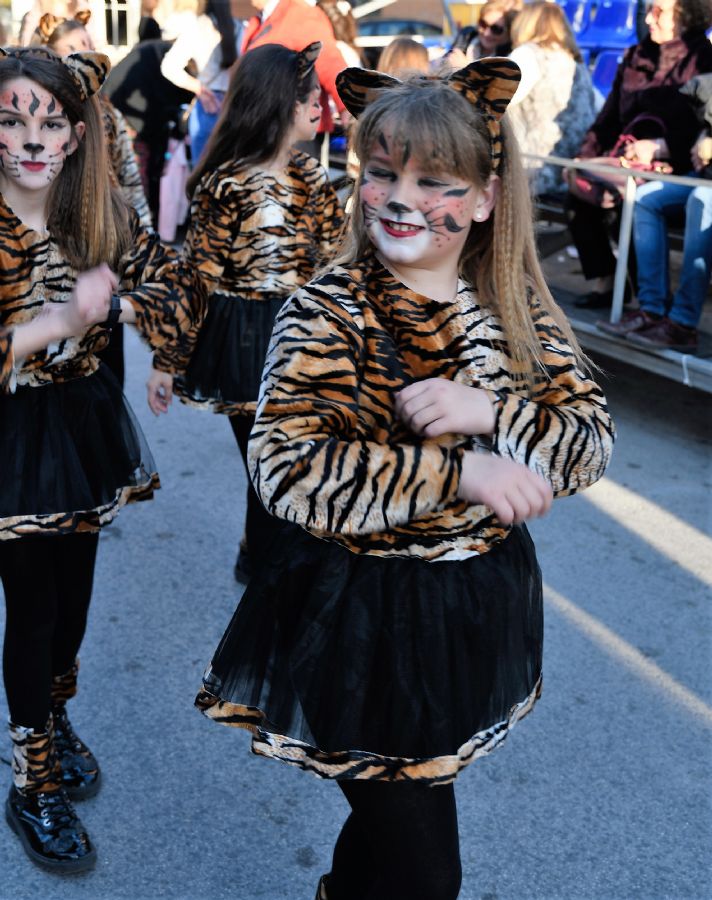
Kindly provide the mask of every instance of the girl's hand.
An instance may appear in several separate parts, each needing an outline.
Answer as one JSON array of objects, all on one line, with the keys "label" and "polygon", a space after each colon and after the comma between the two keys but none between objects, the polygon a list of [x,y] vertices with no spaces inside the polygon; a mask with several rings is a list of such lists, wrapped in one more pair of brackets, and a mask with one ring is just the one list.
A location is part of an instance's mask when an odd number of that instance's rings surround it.
[{"label": "girl's hand", "polygon": [[58,311],[51,310],[61,320],[64,337],[78,335],[94,325],[106,321],[109,313],[111,298],[118,286],[118,278],[105,263],[97,267],[86,271],[78,275],[70,300],[66,304],[62,304]]},{"label": "girl's hand", "polygon": [[430,378],[410,385],[399,392],[396,396],[395,409],[398,416],[414,433],[432,438],[448,433],[471,435],[487,435],[493,433],[495,422],[495,412],[488,392],[482,389],[459,384],[444,378]]},{"label": "girl's hand", "polygon": [[457,497],[471,504],[484,504],[493,510],[498,519],[504,524],[519,523],[531,518],[542,516],[548,512],[553,498],[552,488],[543,478],[522,464],[490,454],[465,451]]},{"label": "girl's hand", "polygon": [[169,374],[153,369],[146,385],[148,396],[148,405],[152,412],[157,416],[162,413],[167,413],[169,407],[172,401],[173,391],[173,376]]}]

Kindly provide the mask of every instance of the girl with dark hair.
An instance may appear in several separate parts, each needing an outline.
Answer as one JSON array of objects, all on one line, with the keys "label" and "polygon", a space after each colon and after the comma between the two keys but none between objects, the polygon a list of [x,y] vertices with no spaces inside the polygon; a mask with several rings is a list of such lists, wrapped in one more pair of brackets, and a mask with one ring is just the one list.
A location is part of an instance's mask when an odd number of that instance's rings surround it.
[{"label": "girl with dark hair", "polygon": [[6,804],[6,817],[32,861],[54,872],[76,872],[93,866],[97,854],[69,800],[93,796],[100,784],[97,760],[74,732],[65,705],[77,690],[77,656],[87,621],[99,529],[113,519],[125,503],[148,498],[160,484],[146,443],[113,375],[96,359],[116,322],[133,322],[156,351],[156,364],[170,369],[194,327],[192,276],[139,223],[111,182],[97,93],[110,67],[105,55],[86,51],[61,58],[45,47],[0,50],[0,475],[0,572],[6,605],[3,671],[9,709],[13,782]]},{"label": "girl with dark hair", "polygon": [[290,297],[275,322],[249,449],[249,466],[255,488],[269,512],[287,522],[268,564],[251,581],[206,673],[197,706],[217,722],[251,729],[253,751],[336,781],[352,807],[334,850],[331,873],[321,880],[317,897],[338,900],[409,898],[452,900],[459,894],[461,866],[453,781],[462,769],[497,746],[540,697],[542,654],[542,594],[538,561],[523,521],[547,513],[553,495],[574,493],[600,478],[611,452],[612,427],[601,391],[587,375],[570,327],[545,286],[536,256],[525,177],[504,112],[519,82],[519,69],[507,59],[475,62],[443,80],[419,76],[405,83],[379,73],[349,68],[336,80],[343,100],[359,122],[354,147],[362,162],[346,244],[333,266]]},{"label": "girl with dark hair", "polygon": [[[275,316],[287,296],[310,279],[320,262],[333,251],[342,226],[342,213],[327,174],[316,159],[294,149],[295,142],[312,139],[320,120],[319,86],[314,66],[321,45],[317,42],[298,53],[280,45],[263,45],[244,55],[234,71],[220,120],[202,158],[188,181],[188,193],[192,200],[190,222],[183,251],[186,262],[197,270],[208,295],[208,311],[189,364],[175,381],[163,372],[153,372],[148,384],[149,404],[154,413],[166,412],[174,388],[184,402],[228,416],[244,461],[252,425],[264,359]],[[249,485],[247,498],[246,543],[235,568],[238,580],[246,579],[248,558],[254,566],[273,532],[273,521]]]}]

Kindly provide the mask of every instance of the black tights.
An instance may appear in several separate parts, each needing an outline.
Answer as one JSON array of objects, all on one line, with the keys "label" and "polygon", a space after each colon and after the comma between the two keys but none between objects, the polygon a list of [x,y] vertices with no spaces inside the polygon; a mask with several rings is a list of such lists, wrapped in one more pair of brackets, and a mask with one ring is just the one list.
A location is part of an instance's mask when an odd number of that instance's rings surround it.
[{"label": "black tights", "polygon": [[340,833],[334,850],[332,870],[327,885],[329,900],[453,900],[458,896],[461,882],[461,870],[456,803],[452,784],[432,787],[421,783],[382,783],[370,781],[338,781],[339,786],[347,798],[352,810]]},{"label": "black tights", "polygon": [[16,724],[43,731],[49,718],[51,679],[68,671],[74,663],[84,635],[91,595],[98,538],[98,534],[74,534],[63,536],[29,536],[0,543],[0,572],[6,603],[6,624],[3,657],[3,673],[11,721]]},{"label": "black tights", "polygon": [[249,435],[255,420],[253,416],[241,415],[234,415],[229,418],[248,475],[247,504],[245,526],[245,536],[251,564],[254,569],[264,557],[274,536],[282,527],[282,522],[269,514],[261,502],[252,484],[247,467],[247,452]]}]

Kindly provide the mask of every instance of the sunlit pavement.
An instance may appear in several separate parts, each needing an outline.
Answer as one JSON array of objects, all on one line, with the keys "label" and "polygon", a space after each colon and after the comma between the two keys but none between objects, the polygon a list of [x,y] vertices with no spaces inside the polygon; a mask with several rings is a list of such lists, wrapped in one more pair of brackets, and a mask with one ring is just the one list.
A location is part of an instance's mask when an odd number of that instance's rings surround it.
[{"label": "sunlit pavement", "polygon": [[[558,501],[550,517],[532,525],[547,588],[544,695],[539,705],[495,754],[473,765],[457,782],[464,868],[463,900],[710,898],[712,714],[712,397],[601,359],[611,373],[606,385],[620,437],[607,478],[587,494]],[[202,671],[240,596],[231,573],[244,511],[244,475],[228,424],[220,417],[176,406],[167,417],[154,421],[143,400],[149,354],[130,339],[128,392],[155,453],[164,485],[156,500],[124,511],[101,539],[94,604],[82,658],[81,691],[72,705],[73,720],[104,766],[105,788],[80,809],[101,854],[97,870],[84,876],[56,878],[34,868],[7,827],[0,826],[0,897],[63,900],[131,898],[312,900],[319,874],[329,868],[330,850],[346,810],[336,786],[249,753],[247,735],[209,723],[191,707]]]}]

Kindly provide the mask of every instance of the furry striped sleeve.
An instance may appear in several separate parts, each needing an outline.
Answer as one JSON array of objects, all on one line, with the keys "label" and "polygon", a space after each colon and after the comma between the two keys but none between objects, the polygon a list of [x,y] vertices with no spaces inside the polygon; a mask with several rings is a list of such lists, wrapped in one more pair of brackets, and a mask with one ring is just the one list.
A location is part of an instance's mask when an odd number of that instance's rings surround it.
[{"label": "furry striped sleeve", "polygon": [[364,389],[362,359],[363,327],[357,309],[349,308],[349,297],[323,293],[313,286],[299,291],[288,301],[277,319],[263,377],[261,395],[249,450],[249,464],[254,486],[270,513],[323,534],[356,535],[386,531],[437,510],[456,498],[461,466],[462,449],[439,446],[436,442],[387,442],[377,437],[360,415],[359,393]]},{"label": "furry striped sleeve", "polygon": [[592,484],[601,477],[610,460],[615,434],[604,396],[599,386],[581,371],[564,336],[552,317],[534,301],[533,316],[535,327],[544,351],[543,361],[549,377],[539,376],[530,398],[506,388],[495,389],[495,428],[491,446],[495,453],[527,465],[547,479],[558,497],[571,494]]}]

